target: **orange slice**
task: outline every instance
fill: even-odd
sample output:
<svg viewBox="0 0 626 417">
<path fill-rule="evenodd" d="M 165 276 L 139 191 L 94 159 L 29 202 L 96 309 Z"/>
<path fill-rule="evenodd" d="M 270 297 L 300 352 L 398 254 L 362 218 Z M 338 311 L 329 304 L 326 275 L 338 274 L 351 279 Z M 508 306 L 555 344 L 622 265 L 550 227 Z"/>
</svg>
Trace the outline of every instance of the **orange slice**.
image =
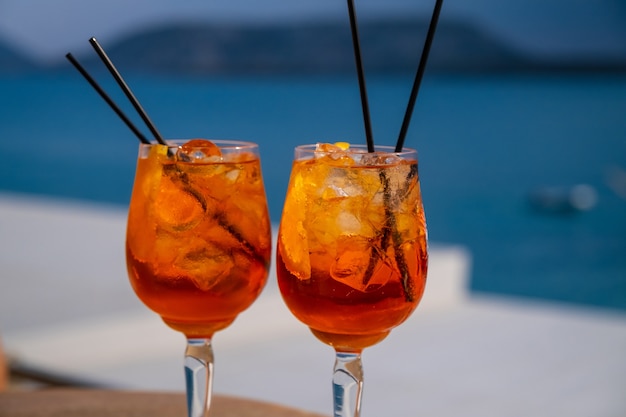
<svg viewBox="0 0 626 417">
<path fill-rule="evenodd" d="M 182 151 L 185 153 L 193 152 L 191 151 L 196 150 L 202 151 L 205 157 L 216 156 L 221 156 L 221 152 L 218 146 L 212 142 L 208 140 L 204 139 L 192 139 L 187 142 L 181 146 Z"/>
<path fill-rule="evenodd" d="M 305 208 L 306 204 L 306 195 L 304 192 L 304 180 L 302 176 L 298 171 L 298 166 L 294 165 L 294 169 L 291 181 L 285 201 L 280 227 L 279 234 L 278 248 L 286 268 L 294 275 L 302 280 L 308 280 L 311 276 L 311 265 L 309 255 L 309 248 L 307 232 L 304 226 L 306 212 Z"/>
</svg>

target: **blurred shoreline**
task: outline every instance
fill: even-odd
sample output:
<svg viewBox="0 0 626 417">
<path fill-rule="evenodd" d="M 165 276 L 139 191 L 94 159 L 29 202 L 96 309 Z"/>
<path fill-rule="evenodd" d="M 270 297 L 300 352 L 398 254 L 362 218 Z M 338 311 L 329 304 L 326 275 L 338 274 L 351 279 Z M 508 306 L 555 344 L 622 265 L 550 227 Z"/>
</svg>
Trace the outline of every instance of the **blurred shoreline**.
<svg viewBox="0 0 626 417">
<path fill-rule="evenodd" d="M 301 22 L 260 23 L 221 23 L 195 20 L 160 22 L 106 40 L 104 45 L 107 53 L 124 73 L 132 72 L 183 77 L 207 77 L 224 75 L 321 76 L 348 74 L 354 77 L 354 64 L 350 34 L 343 19 L 330 18 L 309 20 Z M 558 74 L 575 73 L 622 74 L 626 72 L 625 43 L 619 42 L 607 51 L 546 53 L 508 41 L 477 22 L 464 18 L 444 16 L 438 28 L 428 63 L 428 73 L 461 75 L 500 74 Z M 398 75 L 411 76 L 416 70 L 429 21 L 427 16 L 403 16 L 362 19 L 360 26 L 363 63 L 369 74 Z M 69 71 L 70 67 L 61 53 L 57 59 L 41 62 L 28 57 L 25 53 L 0 37 L 0 73 L 41 72 Z M 92 51 L 81 49 L 72 53 L 88 68 L 99 68 L 98 59 Z"/>
</svg>

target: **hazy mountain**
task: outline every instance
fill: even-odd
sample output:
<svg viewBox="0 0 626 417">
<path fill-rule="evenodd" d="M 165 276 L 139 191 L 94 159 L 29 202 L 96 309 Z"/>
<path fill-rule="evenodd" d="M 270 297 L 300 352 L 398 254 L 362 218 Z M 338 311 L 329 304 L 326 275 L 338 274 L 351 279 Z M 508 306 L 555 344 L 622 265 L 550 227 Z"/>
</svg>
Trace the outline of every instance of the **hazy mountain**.
<svg viewBox="0 0 626 417">
<path fill-rule="evenodd" d="M 125 37 L 112 44 L 106 45 L 107 52 L 121 70 L 193 75 L 224 74 L 282 74 L 297 73 L 308 74 L 353 72 L 355 63 L 349 25 L 345 21 L 328 20 L 305 24 L 279 23 L 260 25 L 222 25 L 206 23 L 200 24 L 169 24 L 155 27 Z M 626 59 L 621 62 L 603 62 L 572 59 L 568 62 L 552 61 L 545 57 L 539 58 L 514 48 L 468 22 L 447 19 L 439 25 L 428 63 L 429 71 L 448 72 L 471 72 L 565 70 L 621 70 L 626 68 Z M 429 21 L 422 18 L 408 17 L 362 21 L 359 26 L 364 64 L 368 73 L 413 73 L 417 67 Z M 94 53 L 79 58 L 87 65 L 97 59 Z M 8 68 L 17 66 L 20 59 L 8 57 Z M 68 68 L 67 62 L 59 63 L 57 67 Z M 0 48 L 0 70 L 4 67 Z"/>
<path fill-rule="evenodd" d="M 5 73 L 15 73 L 36 70 L 38 67 L 36 63 L 28 58 L 23 54 L 0 39 L 0 72 Z"/>
</svg>

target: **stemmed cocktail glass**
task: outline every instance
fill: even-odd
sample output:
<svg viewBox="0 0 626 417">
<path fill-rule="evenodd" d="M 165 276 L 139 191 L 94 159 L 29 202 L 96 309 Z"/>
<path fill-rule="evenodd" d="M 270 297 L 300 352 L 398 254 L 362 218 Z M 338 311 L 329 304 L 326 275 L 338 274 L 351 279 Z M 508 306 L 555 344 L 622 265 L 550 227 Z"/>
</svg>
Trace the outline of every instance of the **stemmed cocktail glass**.
<svg viewBox="0 0 626 417">
<path fill-rule="evenodd" d="M 70 52 L 65 56 L 130 129 L 141 142 L 128 216 L 126 243 L 126 263 L 131 284 L 137 295 L 149 308 L 158 313 L 168 326 L 184 334 L 187 340 L 184 364 L 189 417 L 208 417 L 211 397 L 213 372 L 212 338 L 214 333 L 229 326 L 239 314 L 254 302 L 266 284 L 271 254 L 271 228 L 257 145 L 251 142 L 195 139 L 165 141 L 111 60 L 94 37 L 89 41 L 154 137 L 156 143 L 151 142 L 131 121 Z"/>
<path fill-rule="evenodd" d="M 211 393 L 213 360 L 211 341 L 214 333 L 229 326 L 239 314 L 253 303 L 266 283 L 271 251 L 271 231 L 257 145 L 249 142 L 196 140 L 186 141 L 167 141 L 169 146 L 158 144 L 141 144 L 128 217 L 126 248 L 127 267 L 132 286 L 139 298 L 151 309 L 160 315 L 166 324 L 186 336 L 185 371 L 189 417 L 208 416 Z"/>
<path fill-rule="evenodd" d="M 319 340 L 333 347 L 336 352 L 333 380 L 334 417 L 359 417 L 363 379 L 361 361 L 362 350 L 383 340 L 393 328 L 404 322 L 415 309 L 424 291 L 427 268 L 427 234 L 421 196 L 416 151 L 406 148 L 398 153 L 389 147 L 377 147 L 373 153 L 362 146 L 339 143 L 297 146 L 279 229 L 276 258 L 279 289 L 286 304 L 295 317 L 307 325 Z"/>
</svg>

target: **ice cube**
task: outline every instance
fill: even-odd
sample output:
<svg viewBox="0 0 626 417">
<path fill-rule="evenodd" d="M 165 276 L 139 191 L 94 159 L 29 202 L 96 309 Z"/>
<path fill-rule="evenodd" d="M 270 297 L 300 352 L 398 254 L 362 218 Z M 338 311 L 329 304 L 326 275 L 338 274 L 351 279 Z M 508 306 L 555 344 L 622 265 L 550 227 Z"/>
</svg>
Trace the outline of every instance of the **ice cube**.
<svg viewBox="0 0 626 417">
<path fill-rule="evenodd" d="M 338 162 L 342 165 L 350 166 L 354 164 L 354 161 L 351 155 L 353 151 L 349 149 L 349 144 L 346 142 L 338 142 L 334 144 L 324 143 L 317 143 L 315 151 L 315 158 L 317 159 L 326 158 L 334 164 Z"/>
<path fill-rule="evenodd" d="M 234 259 L 229 252 L 213 244 L 203 241 L 198 241 L 197 245 L 179 256 L 175 262 L 175 267 L 179 269 L 182 276 L 188 276 L 198 288 L 204 291 L 211 289 L 223 279 L 228 276 L 235 265 Z"/>
<path fill-rule="evenodd" d="M 224 176 L 229 182 L 233 183 L 237 181 L 241 175 L 242 174 L 242 170 L 238 169 L 233 169 L 226 171 Z"/>
<path fill-rule="evenodd" d="M 194 139 L 187 142 L 178 148 L 177 154 L 177 158 L 179 161 L 195 163 L 209 163 L 221 161 L 221 152 L 218 146 L 209 140 L 199 139 Z"/>
<path fill-rule="evenodd" d="M 354 236 L 344 235 L 339 238 L 337 242 L 337 255 L 331 267 L 330 272 L 332 278 L 359 291 L 364 292 L 371 291 L 385 284 L 392 275 L 387 271 L 383 270 L 382 266 L 384 266 L 383 258 L 372 245 L 371 240 L 361 236 Z"/>
<path fill-rule="evenodd" d="M 336 220 L 336 227 L 340 230 L 345 234 L 355 234 L 360 232 L 362 228 L 361 223 L 354 213 L 343 211 L 338 214 Z"/>
<path fill-rule="evenodd" d="M 161 228 L 172 231 L 181 231 L 191 229 L 201 221 L 205 212 L 205 203 L 203 197 L 190 186 L 172 173 L 166 173 L 161 181 L 159 193 L 155 196 L 153 210 L 157 224 Z"/>
<path fill-rule="evenodd" d="M 337 142 L 333 144 L 327 143 L 316 143 L 316 152 L 325 153 L 345 153 L 349 148 L 349 144 L 346 142 Z"/>
<path fill-rule="evenodd" d="M 359 165 L 375 166 L 382 166 L 391 165 L 399 163 L 403 159 L 398 156 L 394 154 L 388 154 L 376 152 L 372 153 L 365 153 L 359 154 L 359 157 L 355 159 Z"/>
</svg>

